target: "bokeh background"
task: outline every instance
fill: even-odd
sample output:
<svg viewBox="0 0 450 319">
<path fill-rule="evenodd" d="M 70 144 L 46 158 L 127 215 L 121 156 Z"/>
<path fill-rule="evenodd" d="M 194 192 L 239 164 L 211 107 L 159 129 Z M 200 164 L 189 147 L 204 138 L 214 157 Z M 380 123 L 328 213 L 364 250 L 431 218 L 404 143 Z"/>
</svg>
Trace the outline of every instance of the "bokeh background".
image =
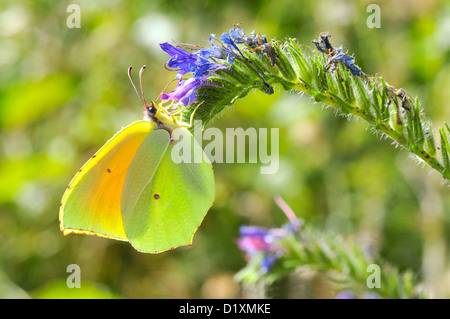
<svg viewBox="0 0 450 319">
<path fill-rule="evenodd" d="M 156 98 L 175 74 L 163 68 L 168 56 L 157 46 L 159 42 L 172 41 L 205 45 L 211 32 L 219 35 L 238 23 L 248 32 L 254 30 L 271 38 L 282 39 L 289 36 L 310 47 L 320 31 L 329 31 L 335 46 L 344 44 L 366 74 L 381 74 L 392 85 L 406 89 L 410 95 L 420 97 L 426 112 L 436 127 L 450 120 L 450 37 L 450 3 L 442 0 L 362 1 L 301 0 L 231 1 L 120 1 L 38 1 L 14 0 L 0 3 L 0 298 L 63 298 L 67 297 L 132 298 L 234 298 L 247 297 L 232 276 L 246 264 L 235 242 L 240 224 L 251 224 L 272 227 L 284 223 L 286 218 L 273 202 L 274 195 L 280 195 L 304 221 L 322 231 L 333 231 L 373 246 L 386 260 L 401 269 L 412 269 L 435 297 L 450 297 L 450 270 L 448 261 L 450 238 L 450 188 L 442 184 L 440 176 L 372 132 L 364 122 L 345 119 L 301 96 L 278 88 L 271 96 L 256 91 L 223 112 L 211 125 L 224 130 L 228 127 L 280 128 L 280 169 L 276 175 L 260 175 L 260 164 L 215 164 L 216 201 L 196 235 L 192 246 L 157 255 L 138 254 L 128 243 L 81 235 L 62 236 L 58 223 L 59 203 L 66 186 L 83 163 L 119 129 L 141 117 L 141 106 L 128 80 L 127 67 L 147 65 L 144 82 L 147 99 Z M 377 3 L 381 9 L 381 29 L 367 28 L 367 5 Z M 67 289 L 68 264 L 78 264 L 81 269 L 81 289 Z M 69 29 L 66 24 L 69 14 L 66 9 L 73 2 L 81 7 L 81 28 Z"/>
</svg>

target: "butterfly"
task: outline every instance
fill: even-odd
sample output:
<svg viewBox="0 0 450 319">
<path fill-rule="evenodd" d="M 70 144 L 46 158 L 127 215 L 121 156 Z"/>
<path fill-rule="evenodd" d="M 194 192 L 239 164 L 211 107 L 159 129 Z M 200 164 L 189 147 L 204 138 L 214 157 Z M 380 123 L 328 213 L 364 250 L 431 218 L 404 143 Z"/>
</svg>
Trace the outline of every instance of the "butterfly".
<svg viewBox="0 0 450 319">
<path fill-rule="evenodd" d="M 214 176 L 212 166 L 206 155 L 200 157 L 201 161 L 196 162 L 175 160 L 180 150 L 192 150 L 196 152 L 203 152 L 201 148 L 188 129 L 192 124 L 192 117 L 189 125 L 179 122 L 176 117 L 177 113 L 169 113 L 168 108 L 152 102 L 147 106 L 142 87 L 142 73 L 144 66 L 139 73 L 142 99 L 132 80 L 130 66 L 128 74 L 135 91 L 144 106 L 144 119 L 133 123 L 124 128 L 117 133 L 87 161 L 70 182 L 62 198 L 59 215 L 60 228 L 65 235 L 72 234 L 92 235 L 129 242 L 138 251 L 148 253 L 158 253 L 179 247 L 192 245 L 193 237 L 214 201 Z"/>
</svg>

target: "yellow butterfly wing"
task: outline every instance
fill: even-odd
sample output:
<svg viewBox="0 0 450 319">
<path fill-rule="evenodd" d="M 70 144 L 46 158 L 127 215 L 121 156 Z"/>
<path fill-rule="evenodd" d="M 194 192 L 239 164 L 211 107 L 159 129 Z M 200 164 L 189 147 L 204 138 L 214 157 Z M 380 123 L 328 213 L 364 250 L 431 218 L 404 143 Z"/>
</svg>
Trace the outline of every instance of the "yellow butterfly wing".
<svg viewBox="0 0 450 319">
<path fill-rule="evenodd" d="M 156 127 L 155 123 L 148 121 L 137 121 L 124 128 L 114 136 L 84 165 L 71 181 L 62 198 L 59 215 L 60 227 L 65 235 L 73 233 L 80 234 L 95 235 L 120 240 L 128 240 L 123 227 L 121 212 L 121 198 L 125 177 L 132 160 L 143 141 Z"/>
</svg>

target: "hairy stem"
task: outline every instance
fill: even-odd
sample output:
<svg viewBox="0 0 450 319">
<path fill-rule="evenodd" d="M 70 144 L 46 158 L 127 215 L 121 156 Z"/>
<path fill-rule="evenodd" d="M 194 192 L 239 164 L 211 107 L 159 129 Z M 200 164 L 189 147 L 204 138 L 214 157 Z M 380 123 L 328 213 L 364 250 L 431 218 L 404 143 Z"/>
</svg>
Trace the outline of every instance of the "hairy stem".
<svg viewBox="0 0 450 319">
<path fill-rule="evenodd" d="M 382 132 L 404 148 L 408 148 L 407 143 L 402 135 L 391 128 L 388 124 L 381 122 L 376 123 L 376 118 L 369 113 L 361 109 L 355 105 L 348 104 L 349 113 L 353 115 L 363 119 L 369 123 L 375 126 L 378 130 Z M 413 147 L 409 150 L 416 155 L 425 162 L 444 176 L 446 176 L 446 171 L 444 166 L 440 164 L 438 160 L 430 155 L 425 150 L 415 147 Z M 320 100 L 323 102 L 341 111 L 341 106 L 330 95 L 324 94 L 325 100 Z M 310 90 L 302 82 L 298 82 L 293 88 L 294 89 L 303 92 L 307 94 L 312 95 Z"/>
</svg>

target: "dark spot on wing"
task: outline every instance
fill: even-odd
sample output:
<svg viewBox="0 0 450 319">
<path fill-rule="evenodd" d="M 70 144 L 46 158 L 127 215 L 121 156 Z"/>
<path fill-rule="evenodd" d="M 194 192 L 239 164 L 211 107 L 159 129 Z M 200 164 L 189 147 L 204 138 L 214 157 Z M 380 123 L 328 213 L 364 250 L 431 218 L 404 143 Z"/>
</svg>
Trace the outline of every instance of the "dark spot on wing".
<svg viewBox="0 0 450 319">
<path fill-rule="evenodd" d="M 107 171 L 109 173 L 111 173 L 111 169 L 108 168 Z"/>
<path fill-rule="evenodd" d="M 160 200 L 160 195 L 159 194 L 155 194 L 153 195 L 154 199 L 158 200 L 159 198 Z"/>
</svg>

